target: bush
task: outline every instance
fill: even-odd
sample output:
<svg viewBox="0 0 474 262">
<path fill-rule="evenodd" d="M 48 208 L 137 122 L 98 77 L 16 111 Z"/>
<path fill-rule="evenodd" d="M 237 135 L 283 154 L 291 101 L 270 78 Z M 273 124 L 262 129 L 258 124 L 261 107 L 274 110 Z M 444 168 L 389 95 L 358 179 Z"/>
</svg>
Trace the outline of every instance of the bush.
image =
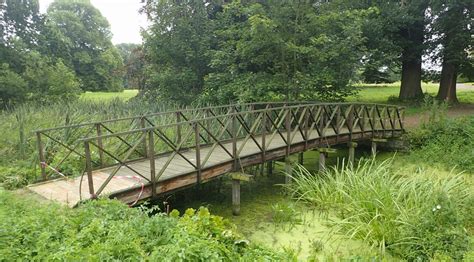
<svg viewBox="0 0 474 262">
<path fill-rule="evenodd" d="M 424 125 L 419 129 L 409 134 L 410 144 L 413 150 L 413 157 L 420 161 L 425 161 L 431 163 L 435 159 L 441 164 L 448 168 L 457 167 L 462 170 L 470 172 L 474 172 L 474 116 L 455 119 L 448 119 L 440 121 L 432 121 Z"/>
<path fill-rule="evenodd" d="M 411 260 L 418 259 L 426 260 L 432 258 L 437 254 L 442 254 L 460 260 L 469 248 L 469 238 L 465 228 L 472 226 L 472 190 L 462 175 L 452 175 L 448 177 L 439 177 L 429 174 L 405 175 L 394 173 L 389 160 L 379 163 L 374 160 L 360 162 L 357 167 L 343 166 L 342 169 L 334 168 L 321 175 L 315 176 L 301 166 L 297 167 L 294 177 L 294 183 L 287 186 L 290 191 L 295 198 L 329 211 L 335 211 L 340 220 L 332 221 L 335 230 L 353 238 L 364 240 L 380 248 L 382 252 L 388 250 L 402 258 Z"/>
<path fill-rule="evenodd" d="M 169 215 L 158 213 L 156 209 L 138 208 L 129 208 L 123 204 L 113 200 L 100 200 L 87 203 L 74 210 L 54 205 L 43 205 L 27 199 L 20 199 L 11 192 L 0 191 L 0 252 L 4 261 L 30 260 L 41 261 L 59 260 L 74 261 L 146 260 L 159 261 L 201 261 L 244 260 L 248 261 L 261 260 L 287 260 L 286 254 L 274 252 L 256 245 L 250 244 L 233 231 L 232 225 L 221 217 L 211 215 L 205 207 L 198 210 L 188 209 L 184 215 L 180 217 L 178 212 L 174 211 Z"/>
</svg>

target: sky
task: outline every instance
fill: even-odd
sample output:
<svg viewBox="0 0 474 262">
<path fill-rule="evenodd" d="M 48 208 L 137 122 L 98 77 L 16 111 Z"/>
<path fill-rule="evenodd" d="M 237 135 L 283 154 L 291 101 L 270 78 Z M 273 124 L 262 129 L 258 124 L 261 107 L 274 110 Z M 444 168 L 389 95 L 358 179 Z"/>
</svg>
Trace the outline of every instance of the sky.
<svg viewBox="0 0 474 262">
<path fill-rule="evenodd" d="M 112 42 L 115 44 L 124 43 L 141 43 L 142 39 L 140 33 L 140 27 L 147 27 L 147 20 L 145 14 L 139 14 L 138 10 L 142 7 L 141 0 L 91 0 L 91 3 L 98 9 L 99 9 L 103 16 L 107 18 L 111 26 L 111 30 L 113 34 Z M 55 0 L 39 0 L 41 13 L 45 13 L 48 7 Z"/>
</svg>

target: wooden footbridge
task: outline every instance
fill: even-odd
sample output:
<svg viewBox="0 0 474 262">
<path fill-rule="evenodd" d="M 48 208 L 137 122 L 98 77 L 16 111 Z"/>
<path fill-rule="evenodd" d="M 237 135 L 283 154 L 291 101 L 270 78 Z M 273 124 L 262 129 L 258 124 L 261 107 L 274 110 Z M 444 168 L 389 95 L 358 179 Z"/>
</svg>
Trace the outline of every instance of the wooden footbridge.
<svg viewBox="0 0 474 262">
<path fill-rule="evenodd" d="M 304 102 L 300 103 L 257 103 L 186 109 L 90 123 L 58 127 L 36 131 L 41 173 L 41 182 L 31 185 L 29 189 L 49 199 L 74 206 L 83 200 L 103 196 L 114 198 L 133 205 L 138 201 L 203 183 L 249 166 L 279 159 L 287 159 L 292 154 L 320 148 L 322 157 L 332 145 L 347 143 L 353 147 L 357 141 L 382 139 L 400 136 L 403 132 L 403 108 L 397 106 L 377 104 Z"/>
</svg>

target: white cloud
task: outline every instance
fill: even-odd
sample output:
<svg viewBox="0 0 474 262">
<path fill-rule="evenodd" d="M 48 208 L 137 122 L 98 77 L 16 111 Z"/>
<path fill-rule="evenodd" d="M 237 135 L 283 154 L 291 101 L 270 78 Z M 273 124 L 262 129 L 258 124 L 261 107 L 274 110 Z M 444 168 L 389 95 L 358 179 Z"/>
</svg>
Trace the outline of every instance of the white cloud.
<svg viewBox="0 0 474 262">
<path fill-rule="evenodd" d="M 123 43 L 141 43 L 142 39 L 140 33 L 140 27 L 144 28 L 148 25 L 146 15 L 142 14 L 138 12 L 142 5 L 140 0 L 91 0 L 91 3 L 106 17 L 110 24 L 113 35 L 112 41 L 114 44 Z M 47 8 L 54 0 L 39 0 L 40 4 L 40 10 L 42 13 L 46 12 Z"/>
</svg>

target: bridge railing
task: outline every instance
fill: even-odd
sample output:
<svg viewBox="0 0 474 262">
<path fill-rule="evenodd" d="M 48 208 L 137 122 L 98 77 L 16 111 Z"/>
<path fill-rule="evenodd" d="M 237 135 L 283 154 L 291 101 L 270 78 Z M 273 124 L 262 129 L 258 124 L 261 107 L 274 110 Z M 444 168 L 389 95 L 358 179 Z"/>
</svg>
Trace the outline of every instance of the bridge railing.
<svg viewBox="0 0 474 262">
<path fill-rule="evenodd" d="M 181 169 L 196 173 L 196 183 L 202 183 L 201 171 L 219 162 L 232 162 L 235 170 L 240 168 L 240 158 L 250 154 L 261 156 L 261 162 L 265 162 L 267 153 L 271 150 L 284 147 L 288 156 L 291 152 L 291 147 L 296 143 L 303 144 L 306 150 L 310 141 L 318 140 L 322 146 L 328 138 L 351 137 L 355 134 L 368 134 L 372 137 L 381 137 L 394 132 L 403 131 L 403 107 L 387 105 L 347 103 L 306 103 L 293 105 L 277 104 L 258 104 L 247 108 L 235 105 L 227 107 L 224 112 L 211 111 L 206 116 L 192 119 L 184 117 L 178 112 L 182 117 L 179 122 L 156 125 L 151 122 L 149 127 L 115 133 L 103 134 L 78 140 L 83 144 L 89 192 L 93 197 L 100 195 L 111 180 L 120 171 L 139 177 L 146 183 L 152 184 L 152 194 L 156 195 L 156 184 L 167 170 L 173 169 L 171 164 L 174 159 L 181 159 Z M 107 179 L 99 185 L 94 185 L 93 171 L 110 166 Z M 123 137 L 127 137 L 125 150 L 118 150 L 117 145 L 125 144 Z M 160 162 L 157 167 L 156 158 L 160 157 Z"/>
<path fill-rule="evenodd" d="M 78 140 L 86 137 L 95 136 L 99 137 L 97 142 L 100 146 L 103 143 L 100 138 L 103 135 L 108 135 L 127 131 L 179 122 L 225 114 L 229 112 L 232 107 L 236 107 L 240 111 L 245 111 L 250 109 L 263 107 L 268 104 L 276 105 L 289 103 L 277 103 L 253 103 L 207 107 L 193 108 L 182 108 L 169 111 L 115 119 L 48 128 L 35 131 L 37 142 L 38 156 L 41 175 L 41 180 L 46 180 L 56 178 L 60 176 L 78 175 L 83 173 L 85 168 L 84 164 L 85 158 L 83 144 L 78 142 Z M 119 142 L 115 142 L 118 151 L 124 152 L 130 149 L 132 146 L 129 141 L 137 138 L 135 133 L 123 136 L 116 136 Z M 96 166 L 106 167 L 110 159 L 104 152 L 98 152 L 98 158 L 94 158 L 93 163 Z M 146 158 L 147 150 L 146 146 L 134 148 L 135 154 Z M 177 139 L 179 139 L 179 134 L 183 133 L 180 126 L 176 126 Z"/>
</svg>

